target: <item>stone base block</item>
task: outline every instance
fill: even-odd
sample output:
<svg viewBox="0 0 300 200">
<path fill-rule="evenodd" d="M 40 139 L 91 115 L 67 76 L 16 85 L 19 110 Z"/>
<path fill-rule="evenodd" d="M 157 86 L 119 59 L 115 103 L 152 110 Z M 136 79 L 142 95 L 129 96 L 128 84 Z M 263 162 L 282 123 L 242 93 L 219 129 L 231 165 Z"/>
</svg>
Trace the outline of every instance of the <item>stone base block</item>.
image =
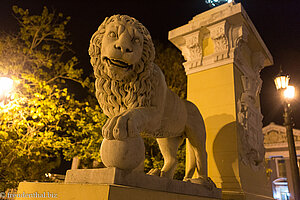
<svg viewBox="0 0 300 200">
<path fill-rule="evenodd" d="M 273 200 L 275 199 L 271 196 L 262 195 L 248 192 L 244 191 L 226 191 L 222 190 L 222 199 L 225 200 Z"/>
<path fill-rule="evenodd" d="M 15 200 L 28 200 L 30 197 L 30 200 L 41 200 L 39 199 L 56 200 L 215 200 L 220 198 L 212 198 L 189 195 L 180 194 L 140 188 L 127 186 L 104 184 L 75 184 L 53 183 L 23 182 L 19 184 L 18 192 L 19 196 Z"/>
<path fill-rule="evenodd" d="M 197 196 L 202 198 L 204 197 L 216 199 L 221 199 L 221 189 L 215 188 L 208 188 L 202 185 L 177 180 L 173 180 L 156 176 L 147 175 L 142 172 L 129 172 L 115 168 L 104 168 L 102 169 L 82 169 L 68 170 L 66 176 L 65 183 L 71 184 L 102 184 L 117 185 L 128 186 L 136 188 L 141 188 L 153 191 L 158 191 L 170 193 L 176 193 L 182 195 L 190 195 Z"/>
</svg>

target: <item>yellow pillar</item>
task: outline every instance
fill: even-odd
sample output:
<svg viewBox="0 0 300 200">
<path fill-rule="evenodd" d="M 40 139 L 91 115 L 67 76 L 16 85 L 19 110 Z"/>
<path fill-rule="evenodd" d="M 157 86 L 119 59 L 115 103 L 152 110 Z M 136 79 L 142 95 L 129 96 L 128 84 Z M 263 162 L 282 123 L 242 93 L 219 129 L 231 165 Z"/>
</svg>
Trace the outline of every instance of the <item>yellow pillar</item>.
<svg viewBox="0 0 300 200">
<path fill-rule="evenodd" d="M 262 127 L 262 116 L 260 111 L 259 94 L 262 82 L 259 73 L 262 68 L 273 64 L 273 58 L 241 5 L 232 3 L 220 6 L 196 16 L 187 24 L 169 32 L 169 40 L 179 48 L 186 60 L 184 65 L 188 78 L 187 98 L 198 107 L 203 116 L 206 127 L 207 135 L 208 173 L 212 179 L 222 190 L 224 199 L 272 199 L 271 188 L 265 172 Z"/>
</svg>

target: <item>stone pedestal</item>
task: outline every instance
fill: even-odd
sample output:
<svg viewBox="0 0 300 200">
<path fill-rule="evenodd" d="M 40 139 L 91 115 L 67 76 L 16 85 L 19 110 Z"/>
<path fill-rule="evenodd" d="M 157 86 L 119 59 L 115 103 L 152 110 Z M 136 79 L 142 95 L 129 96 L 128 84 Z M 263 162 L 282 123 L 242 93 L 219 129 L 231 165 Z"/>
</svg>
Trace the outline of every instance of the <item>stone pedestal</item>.
<svg viewBox="0 0 300 200">
<path fill-rule="evenodd" d="M 155 176 L 146 175 L 140 172 L 129 172 L 115 168 L 105 168 L 103 169 L 83 169 L 69 170 L 66 175 L 65 183 L 35 183 L 23 182 L 19 184 L 18 192 L 21 196 L 16 199 L 19 200 L 28 198 L 35 199 L 45 198 L 50 199 L 54 198 L 60 200 L 81 200 L 85 199 L 94 200 L 175 200 L 216 200 L 221 199 L 221 190 L 217 188 L 209 189 L 201 185 L 176 180 L 172 180 Z"/>
<path fill-rule="evenodd" d="M 264 165 L 264 151 L 262 129 L 262 117 L 260 109 L 259 95 L 262 83 L 259 74 L 262 68 L 273 64 L 273 58 L 255 28 L 241 4 L 231 4 L 222 5 L 194 17 L 189 23 L 169 32 L 169 40 L 181 50 L 186 61 L 184 65 L 188 78 L 188 100 L 196 104 L 203 116 L 207 131 L 208 174 L 217 185 L 222 188 L 223 199 L 272 199 L 271 187 L 267 178 Z"/>
</svg>

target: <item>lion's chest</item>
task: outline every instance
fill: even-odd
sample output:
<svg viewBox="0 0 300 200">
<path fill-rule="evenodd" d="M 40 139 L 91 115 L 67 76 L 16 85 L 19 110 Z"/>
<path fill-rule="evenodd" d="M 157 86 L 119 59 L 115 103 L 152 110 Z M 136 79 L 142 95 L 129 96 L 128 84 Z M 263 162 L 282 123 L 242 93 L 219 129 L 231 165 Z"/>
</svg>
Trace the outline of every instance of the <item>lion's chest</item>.
<svg viewBox="0 0 300 200">
<path fill-rule="evenodd" d="M 101 104 L 100 102 L 100 106 L 102 109 L 104 114 L 108 116 L 110 118 L 111 118 L 122 115 L 124 113 L 128 110 L 129 110 L 128 108 L 123 105 L 113 105 L 107 106 L 107 103 L 103 103 Z"/>
</svg>

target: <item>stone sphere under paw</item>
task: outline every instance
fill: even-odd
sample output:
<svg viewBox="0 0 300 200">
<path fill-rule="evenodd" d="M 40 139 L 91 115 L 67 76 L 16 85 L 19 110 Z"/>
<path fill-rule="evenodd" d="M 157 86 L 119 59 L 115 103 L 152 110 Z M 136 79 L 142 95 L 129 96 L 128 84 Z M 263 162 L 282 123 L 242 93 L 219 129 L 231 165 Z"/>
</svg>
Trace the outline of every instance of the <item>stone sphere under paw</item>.
<svg viewBox="0 0 300 200">
<path fill-rule="evenodd" d="M 127 170 L 131 170 L 137 168 L 142 161 L 143 163 L 145 156 L 145 151 L 144 142 L 142 138 L 141 137 L 137 137 L 131 138 L 130 137 L 123 140 L 111 140 L 103 139 L 100 150 L 100 154 L 102 162 L 103 162 L 106 167 L 116 167 L 120 169 Z"/>
</svg>

